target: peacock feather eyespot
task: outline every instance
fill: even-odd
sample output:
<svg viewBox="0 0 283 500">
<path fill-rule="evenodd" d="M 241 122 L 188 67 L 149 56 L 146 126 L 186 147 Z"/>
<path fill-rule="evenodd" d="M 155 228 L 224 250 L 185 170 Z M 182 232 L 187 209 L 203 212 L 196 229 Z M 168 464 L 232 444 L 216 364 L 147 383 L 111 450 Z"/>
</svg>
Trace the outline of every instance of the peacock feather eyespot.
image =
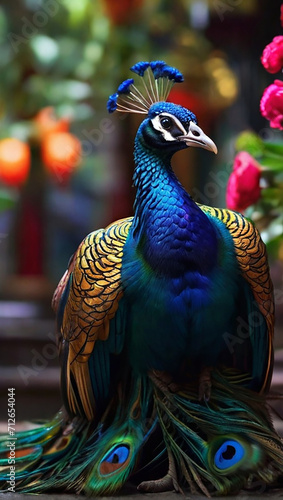
<svg viewBox="0 0 283 500">
<path fill-rule="evenodd" d="M 102 476 L 106 476 L 111 474 L 115 472 L 121 468 L 126 463 L 128 459 L 130 454 L 130 450 L 128 445 L 122 444 L 124 445 L 117 445 L 108 452 L 102 459 L 99 467 L 99 471 Z"/>
<path fill-rule="evenodd" d="M 231 435 L 229 436 L 219 436 L 210 443 L 208 447 L 208 461 L 209 467 L 216 473 L 222 475 L 227 475 L 235 473 L 238 470 L 257 470 L 263 459 L 263 452 L 257 444 L 238 436 Z"/>
<path fill-rule="evenodd" d="M 246 453 L 244 448 L 242 444 L 238 441 L 234 440 L 227 440 L 219 447 L 214 456 L 214 463 L 215 467 L 221 471 L 226 471 L 232 467 L 240 464 Z"/>
</svg>

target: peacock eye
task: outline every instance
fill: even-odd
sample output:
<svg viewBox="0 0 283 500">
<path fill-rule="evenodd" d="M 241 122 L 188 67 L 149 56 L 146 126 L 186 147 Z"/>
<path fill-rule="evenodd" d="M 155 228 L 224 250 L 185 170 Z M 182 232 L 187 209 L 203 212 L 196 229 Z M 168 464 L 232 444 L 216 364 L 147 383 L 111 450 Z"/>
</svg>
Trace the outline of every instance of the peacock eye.
<svg viewBox="0 0 283 500">
<path fill-rule="evenodd" d="M 123 467 L 125 463 L 128 459 L 130 454 L 130 448 L 126 445 L 117 445 L 112 448 L 102 459 L 99 466 L 99 471 L 101 475 L 105 476 L 113 473 Z"/>
<path fill-rule="evenodd" d="M 164 129 L 168 130 L 169 129 L 173 126 L 173 122 L 171 118 L 169 117 L 162 117 L 160 120 L 161 125 Z"/>
<path fill-rule="evenodd" d="M 235 465 L 239 463 L 243 458 L 245 454 L 244 447 L 238 442 L 234 440 L 227 440 L 219 447 L 215 454 L 214 459 L 215 466 L 220 470 L 226 470 Z"/>
</svg>

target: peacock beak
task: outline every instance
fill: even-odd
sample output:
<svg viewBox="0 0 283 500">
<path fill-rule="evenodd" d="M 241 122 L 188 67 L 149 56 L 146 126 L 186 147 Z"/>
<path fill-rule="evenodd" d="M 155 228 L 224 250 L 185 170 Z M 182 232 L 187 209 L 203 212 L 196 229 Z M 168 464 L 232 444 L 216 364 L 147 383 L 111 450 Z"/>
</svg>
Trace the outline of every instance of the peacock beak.
<svg viewBox="0 0 283 500">
<path fill-rule="evenodd" d="M 187 146 L 196 147 L 200 147 L 207 150 L 214 152 L 216 155 L 218 151 L 217 147 L 213 141 L 206 135 L 200 127 L 193 122 L 191 122 L 190 125 L 189 131 L 186 135 L 182 136 L 179 136 L 178 139 L 183 141 L 185 142 Z"/>
</svg>

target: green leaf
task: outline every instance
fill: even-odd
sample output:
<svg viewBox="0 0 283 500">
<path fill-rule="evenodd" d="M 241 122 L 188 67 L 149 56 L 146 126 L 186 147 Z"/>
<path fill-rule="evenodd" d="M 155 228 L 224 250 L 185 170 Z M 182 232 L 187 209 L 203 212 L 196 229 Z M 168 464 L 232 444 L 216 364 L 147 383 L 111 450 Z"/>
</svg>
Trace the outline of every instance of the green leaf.
<svg viewBox="0 0 283 500">
<path fill-rule="evenodd" d="M 62 80 L 52 84 L 52 89 L 58 100 L 60 95 L 61 101 L 65 96 L 72 100 L 77 101 L 84 99 L 91 96 L 92 92 L 91 86 L 87 83 L 76 80 Z"/>
<path fill-rule="evenodd" d="M 268 141 L 264 142 L 264 149 L 266 153 L 266 154 L 270 153 L 274 154 L 283 158 L 283 142 L 271 142 Z"/>
<path fill-rule="evenodd" d="M 0 10 L 0 38 L 3 40 L 5 40 L 7 34 L 8 24 L 7 19 L 4 8 L 1 5 Z"/>
<path fill-rule="evenodd" d="M 68 0 L 61 0 L 61 1 L 64 6 L 69 12 L 70 20 L 71 24 L 76 25 L 83 21 L 85 17 L 88 4 L 88 0 L 72 0 L 71 2 Z"/>
<path fill-rule="evenodd" d="M 278 235 L 278 236 L 272 239 L 266 243 L 266 244 L 268 255 L 274 259 L 276 259 L 278 258 L 278 254 L 281 246 L 282 245 L 283 237 L 282 235 Z"/>
<path fill-rule="evenodd" d="M 262 166 L 266 167 L 271 170 L 276 171 L 283 171 L 283 155 L 282 157 L 273 155 L 263 155 L 259 161 Z"/>
<path fill-rule="evenodd" d="M 264 240 L 266 244 L 278 238 L 283 238 L 283 214 L 279 212 L 279 215 L 271 220 L 268 225 L 264 230 L 262 234 L 263 240 Z"/>
<path fill-rule="evenodd" d="M 261 197 L 265 200 L 269 200 L 279 202 L 277 203 L 282 203 L 283 201 L 283 190 L 277 187 L 269 187 L 267 188 L 262 189 L 261 193 Z"/>
<path fill-rule="evenodd" d="M 9 130 L 9 134 L 7 135 L 17 138 L 22 141 L 27 142 L 29 139 L 31 135 L 32 131 L 32 122 L 24 121 L 19 121 L 10 125 Z"/>
<path fill-rule="evenodd" d="M 13 208 L 16 202 L 17 202 L 17 198 L 16 194 L 9 191 L 5 189 L 0 189 L 0 212 Z"/>
<path fill-rule="evenodd" d="M 0 212 L 11 209 L 15 204 L 16 203 L 12 200 L 4 199 L 0 198 Z"/>
<path fill-rule="evenodd" d="M 263 154 L 264 148 L 264 144 L 262 140 L 258 135 L 251 131 L 243 131 L 237 138 L 235 145 L 236 151 L 245 151 L 252 155 L 253 156 L 257 157 Z"/>
<path fill-rule="evenodd" d="M 37 35 L 32 38 L 30 42 L 33 51 L 36 58 L 41 65 L 48 67 L 52 65 L 57 58 L 59 54 L 59 50 L 58 43 L 53 39 L 45 35 Z"/>
</svg>

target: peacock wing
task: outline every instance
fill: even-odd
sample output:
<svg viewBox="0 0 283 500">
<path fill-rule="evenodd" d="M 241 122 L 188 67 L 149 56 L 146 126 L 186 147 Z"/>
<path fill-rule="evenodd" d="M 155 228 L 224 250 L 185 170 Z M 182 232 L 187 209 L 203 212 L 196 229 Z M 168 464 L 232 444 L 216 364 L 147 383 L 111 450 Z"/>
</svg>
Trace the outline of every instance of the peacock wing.
<svg viewBox="0 0 283 500">
<path fill-rule="evenodd" d="M 273 363 L 273 345 L 274 323 L 274 309 L 273 286 L 270 276 L 266 248 L 260 236 L 259 232 L 253 224 L 253 223 L 240 214 L 226 209 L 221 209 L 200 205 L 200 208 L 208 215 L 219 220 L 225 225 L 233 239 L 235 253 L 240 270 L 244 279 L 244 292 L 247 296 L 252 291 L 249 307 L 252 315 L 254 306 L 251 302 L 255 302 L 257 307 L 264 319 L 255 329 L 258 336 L 265 336 L 265 341 L 267 348 L 264 355 L 267 356 L 266 369 L 262 385 L 261 391 L 268 389 L 272 373 Z"/>
<path fill-rule="evenodd" d="M 92 421 L 102 409 L 109 397 L 110 383 L 110 356 L 121 353 L 124 339 L 122 295 L 123 291 L 121 285 L 121 272 L 123 249 L 133 218 L 126 218 L 111 224 L 105 229 L 101 229 L 91 233 L 83 240 L 76 252 L 70 260 L 68 268 L 58 285 L 54 295 L 52 304 L 57 317 L 58 340 L 61 364 L 61 382 L 64 401 L 67 409 L 71 415 L 81 415 Z"/>
</svg>

